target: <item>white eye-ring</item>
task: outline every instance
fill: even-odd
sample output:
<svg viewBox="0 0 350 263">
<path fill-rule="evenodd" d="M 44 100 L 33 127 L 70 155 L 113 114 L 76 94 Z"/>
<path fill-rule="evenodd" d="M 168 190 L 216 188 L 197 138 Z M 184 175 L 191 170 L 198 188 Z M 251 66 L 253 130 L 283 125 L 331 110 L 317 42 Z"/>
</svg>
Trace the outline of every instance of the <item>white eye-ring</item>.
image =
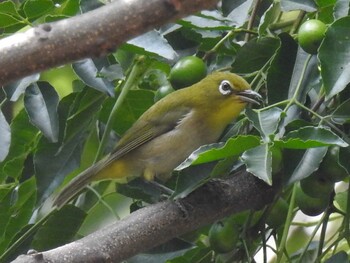
<svg viewBox="0 0 350 263">
<path fill-rule="evenodd" d="M 228 95 L 232 93 L 233 91 L 232 87 L 230 82 L 226 80 L 224 80 L 220 83 L 219 88 L 219 90 L 221 94 L 226 95 Z"/>
</svg>

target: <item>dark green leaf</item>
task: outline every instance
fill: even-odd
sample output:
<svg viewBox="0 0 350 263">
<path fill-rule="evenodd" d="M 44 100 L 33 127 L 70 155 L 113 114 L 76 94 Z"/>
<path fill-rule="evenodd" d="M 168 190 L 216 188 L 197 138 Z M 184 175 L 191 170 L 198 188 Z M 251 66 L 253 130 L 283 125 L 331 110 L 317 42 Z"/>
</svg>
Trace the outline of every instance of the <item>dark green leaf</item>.
<svg viewBox="0 0 350 263">
<path fill-rule="evenodd" d="M 39 80 L 40 75 L 39 74 L 35 74 L 23 78 L 12 83 L 4 87 L 4 90 L 6 94 L 8 99 L 11 101 L 17 101 L 20 96 L 24 93 L 26 88 L 31 84 Z"/>
<path fill-rule="evenodd" d="M 281 10 L 286 12 L 296 10 L 302 10 L 308 12 L 313 12 L 317 10 L 317 7 L 314 1 L 312 0 L 281 0 Z"/>
<path fill-rule="evenodd" d="M 266 31 L 270 25 L 271 24 L 276 20 L 276 18 L 281 10 L 280 9 L 280 4 L 277 2 L 273 2 L 263 15 L 260 20 L 260 25 L 259 23 L 258 31 L 260 36 L 266 33 Z"/>
<path fill-rule="evenodd" d="M 325 128 L 312 127 L 303 127 L 296 131 L 293 131 L 289 133 L 279 141 L 275 141 L 276 145 L 278 145 L 283 148 L 298 149 L 304 149 L 316 147 L 335 145 L 342 147 L 346 147 L 349 145 L 330 130 Z"/>
<path fill-rule="evenodd" d="M 337 108 L 333 113 L 331 116 L 333 121 L 339 124 L 349 123 L 350 121 L 350 99 L 348 99 L 339 106 Z"/>
<path fill-rule="evenodd" d="M 321 63 L 321 73 L 324 84 L 324 88 L 326 92 L 327 98 L 331 97 L 342 91 L 350 81 L 350 64 L 348 63 L 350 59 L 350 17 L 344 17 L 334 22 L 328 29 L 325 37 L 319 49 L 319 59 Z"/>
<path fill-rule="evenodd" d="M 272 155 L 270 150 L 269 152 L 269 145 L 267 144 L 263 144 L 248 150 L 244 152 L 241 158 L 243 162 L 246 166 L 247 167 L 247 171 L 251 173 L 260 179 L 266 182 L 267 184 L 272 185 Z"/>
<path fill-rule="evenodd" d="M 293 71 L 295 67 L 295 61 L 297 49 L 297 45 L 296 43 L 289 34 L 284 33 L 279 35 L 280 41 L 280 45 L 275 54 L 272 61 L 267 73 L 267 77 L 268 103 L 272 104 L 288 98 L 288 92 L 291 82 Z"/>
<path fill-rule="evenodd" d="M 10 148 L 11 138 L 11 134 L 10 127 L 5 118 L 1 110 L 0 111 L 0 135 L 1 133 L 0 140 L 0 162 L 2 162 L 6 157 L 8 153 Z"/>
<path fill-rule="evenodd" d="M 236 59 L 232 65 L 233 71 L 237 73 L 250 73 L 261 69 L 271 58 L 275 53 L 279 45 L 279 40 L 275 38 L 267 37 L 262 37 L 264 38 L 254 39 L 244 45 L 239 51 L 237 55 Z"/>
<path fill-rule="evenodd" d="M 130 51 L 134 51 L 134 53 L 141 53 L 137 51 L 143 50 L 142 54 L 151 55 L 149 56 L 157 55 L 165 58 L 169 60 L 173 60 L 177 58 L 177 54 L 167 41 L 158 31 L 152 30 L 127 42 L 123 47 L 125 49 Z"/>
<path fill-rule="evenodd" d="M 257 110 L 246 109 L 246 115 L 253 125 L 260 133 L 264 138 L 267 143 L 269 140 L 270 135 L 273 135 L 276 131 L 278 127 L 281 117 L 282 110 L 281 109 L 277 107 L 273 107 L 273 108 L 266 110 L 261 111 Z"/>
<path fill-rule="evenodd" d="M 24 162 L 28 154 L 32 151 L 35 146 L 33 143 L 35 142 L 38 131 L 29 121 L 27 113 L 23 110 L 19 112 L 10 125 L 11 129 L 12 138 L 9 152 L 6 158 L 0 165 L 0 181 L 8 176 L 14 178 L 18 178 L 21 174 L 24 166 Z"/>
<path fill-rule="evenodd" d="M 35 178 L 31 177 L 30 179 L 20 184 L 18 188 L 15 188 L 11 194 L 11 199 L 9 199 L 10 202 L 8 208 L 9 216 L 5 229 L 0 232 L 4 233 L 3 237 L 4 239 L 1 243 L 0 251 L 5 248 L 7 244 L 9 244 L 15 234 L 21 230 L 24 226 L 28 224 L 33 212 L 36 200 L 36 187 Z"/>
<path fill-rule="evenodd" d="M 181 170 L 191 165 L 195 165 L 215 161 L 236 155 L 238 155 L 248 149 L 255 147 L 260 144 L 260 138 L 256 136 L 248 135 L 247 136 L 241 135 L 236 138 L 232 138 L 228 140 L 225 144 L 223 143 L 218 143 L 206 145 L 201 147 L 197 150 L 192 153 L 185 161 L 176 168 L 176 170 Z"/>
<path fill-rule="evenodd" d="M 154 104 L 154 92 L 146 90 L 130 90 L 127 95 L 123 104 L 117 113 L 117 120 L 118 121 L 114 122 L 113 129 L 120 135 L 124 133 L 141 115 L 144 112 L 152 105 Z M 103 106 L 100 116 L 100 120 L 105 123 L 106 123 L 113 106 L 115 103 L 115 99 L 109 98 Z"/>
<path fill-rule="evenodd" d="M 287 183 L 288 184 L 290 184 L 301 180 L 307 177 L 317 170 L 318 169 L 321 162 L 327 151 L 328 147 L 317 147 L 319 148 L 315 148 L 307 149 L 305 152 L 297 165 L 295 165 L 294 169 L 291 174 Z"/>
<path fill-rule="evenodd" d="M 30 85 L 26 90 L 24 98 L 24 105 L 32 123 L 41 130 L 43 134 L 46 138 L 52 142 L 57 142 L 58 138 L 59 129 L 58 124 L 58 119 L 57 110 L 59 98 L 54 88 L 47 82 L 38 82 L 38 83 Z"/>
<path fill-rule="evenodd" d="M 51 1 L 53 0 L 28 0 L 24 2 L 23 10 L 27 18 L 35 18 L 43 15 L 49 12 L 54 8 L 54 3 Z"/>
<path fill-rule="evenodd" d="M 328 259 L 324 262 L 327 263 L 349 263 L 349 259 L 348 254 L 344 251 L 339 251 L 339 252 L 333 255 Z"/>
<path fill-rule="evenodd" d="M 66 205 L 61 209 L 53 213 L 44 224 L 44 225 L 40 227 L 34 237 L 32 244 L 33 248 L 39 251 L 48 250 L 67 243 L 69 241 L 75 236 L 77 232 L 84 220 L 86 216 L 85 212 L 74 206 L 70 205 Z"/>
<path fill-rule="evenodd" d="M 97 77 L 98 73 L 98 70 L 96 66 L 94 61 L 91 59 L 86 59 L 81 61 L 75 62 L 72 65 L 74 71 L 83 82 L 87 85 L 95 89 L 105 93 L 113 98 L 114 94 L 114 87 L 111 82 L 104 78 L 101 78 Z"/>
</svg>

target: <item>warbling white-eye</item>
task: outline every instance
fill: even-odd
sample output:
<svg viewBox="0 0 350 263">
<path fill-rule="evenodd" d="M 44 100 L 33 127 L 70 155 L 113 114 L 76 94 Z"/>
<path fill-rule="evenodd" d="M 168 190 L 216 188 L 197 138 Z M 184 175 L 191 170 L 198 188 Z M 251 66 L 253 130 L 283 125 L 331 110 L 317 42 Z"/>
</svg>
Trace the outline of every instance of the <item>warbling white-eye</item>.
<svg viewBox="0 0 350 263">
<path fill-rule="evenodd" d="M 168 175 L 195 150 L 203 145 L 213 143 L 217 141 L 227 125 L 238 116 L 248 103 L 258 104 L 262 96 L 251 90 L 249 84 L 241 77 L 235 74 L 227 72 L 217 72 L 209 75 L 199 82 L 187 88 L 175 91 L 159 101 L 147 110 L 133 125 L 118 142 L 113 152 L 75 177 L 59 194 L 54 201 L 54 205 L 61 207 L 90 182 L 94 180 L 111 179 L 125 179 L 129 180 L 136 177 L 143 177 L 147 180 L 151 180 L 155 177 L 163 178 Z"/>
</svg>

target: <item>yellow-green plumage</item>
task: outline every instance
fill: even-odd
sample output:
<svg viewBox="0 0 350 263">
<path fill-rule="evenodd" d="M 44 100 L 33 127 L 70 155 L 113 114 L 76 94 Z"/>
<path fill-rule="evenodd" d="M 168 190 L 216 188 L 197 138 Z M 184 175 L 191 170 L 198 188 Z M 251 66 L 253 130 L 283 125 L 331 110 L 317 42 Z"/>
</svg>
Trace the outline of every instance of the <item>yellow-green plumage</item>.
<svg viewBox="0 0 350 263">
<path fill-rule="evenodd" d="M 155 104 L 145 112 L 123 136 L 112 153 L 74 178 L 62 191 L 55 200 L 54 204 L 60 207 L 92 180 L 111 179 L 130 179 L 143 176 L 146 180 L 151 180 L 156 176 L 164 178 L 196 149 L 205 144 L 216 142 L 225 128 L 244 108 L 248 102 L 254 102 L 259 98 L 258 94 L 250 90 L 249 84 L 242 78 L 235 74 L 226 72 L 217 72 L 208 76 L 201 81 L 187 88 L 173 92 Z"/>
</svg>

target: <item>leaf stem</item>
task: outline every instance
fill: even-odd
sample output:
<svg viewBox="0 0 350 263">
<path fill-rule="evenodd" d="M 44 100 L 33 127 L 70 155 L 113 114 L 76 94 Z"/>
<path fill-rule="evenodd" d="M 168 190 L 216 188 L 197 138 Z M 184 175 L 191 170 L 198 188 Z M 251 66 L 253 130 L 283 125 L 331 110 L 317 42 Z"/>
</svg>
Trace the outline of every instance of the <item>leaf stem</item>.
<svg viewBox="0 0 350 263">
<path fill-rule="evenodd" d="M 297 188 L 296 184 L 293 185 L 293 187 L 290 202 L 287 215 L 286 221 L 284 226 L 281 240 L 277 250 L 277 258 L 276 262 L 279 263 L 281 262 L 284 252 L 286 244 L 288 234 L 291 224 L 293 217 L 293 212 L 295 204 L 295 199 Z"/>
<path fill-rule="evenodd" d="M 96 163 L 101 157 L 108 141 L 109 136 L 112 129 L 112 127 L 116 119 L 116 116 L 127 95 L 128 91 L 132 88 L 135 83 L 135 81 L 140 73 L 142 68 L 141 65 L 143 61 L 143 57 L 138 57 L 140 58 L 137 58 L 134 65 L 131 70 L 129 75 L 124 83 L 120 94 L 114 105 L 107 121 L 105 129 L 95 157 L 94 163 Z"/>
</svg>

